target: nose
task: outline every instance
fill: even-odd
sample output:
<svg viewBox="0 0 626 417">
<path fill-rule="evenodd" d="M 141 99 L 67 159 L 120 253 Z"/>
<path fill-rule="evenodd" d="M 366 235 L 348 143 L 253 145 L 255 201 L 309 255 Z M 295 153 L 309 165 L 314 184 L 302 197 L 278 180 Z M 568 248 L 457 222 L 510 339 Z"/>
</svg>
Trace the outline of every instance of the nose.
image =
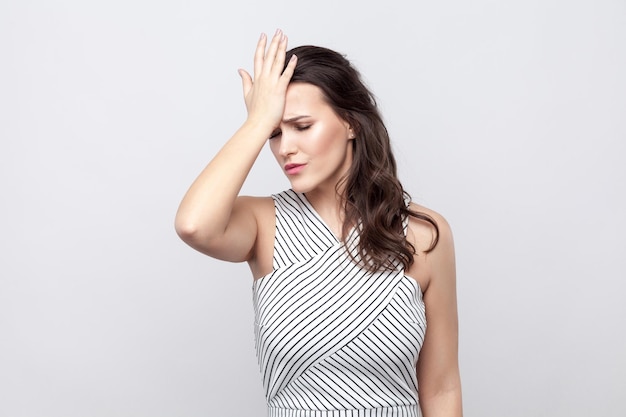
<svg viewBox="0 0 626 417">
<path fill-rule="evenodd" d="M 297 153 L 297 148 L 295 138 L 287 132 L 285 132 L 285 128 L 282 133 L 280 138 L 280 142 L 278 152 L 280 156 L 285 157 L 292 155 Z"/>
</svg>

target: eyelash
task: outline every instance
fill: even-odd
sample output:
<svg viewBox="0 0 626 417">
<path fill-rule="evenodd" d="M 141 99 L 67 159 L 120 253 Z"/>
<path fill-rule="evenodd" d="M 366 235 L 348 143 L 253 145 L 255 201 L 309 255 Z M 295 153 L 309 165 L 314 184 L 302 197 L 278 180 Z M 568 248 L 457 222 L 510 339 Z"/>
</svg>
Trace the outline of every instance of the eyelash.
<svg viewBox="0 0 626 417">
<path fill-rule="evenodd" d="M 304 131 L 310 128 L 312 126 L 310 125 L 304 125 L 300 126 L 295 126 L 295 129 L 300 132 Z M 275 138 L 281 134 L 282 132 L 279 130 L 277 130 L 270 135 L 269 139 L 271 139 Z"/>
<path fill-rule="evenodd" d="M 277 137 L 277 136 L 281 134 L 281 132 L 279 131 L 275 131 L 277 132 L 273 132 L 269 137 L 269 139 L 273 139 Z"/>
</svg>

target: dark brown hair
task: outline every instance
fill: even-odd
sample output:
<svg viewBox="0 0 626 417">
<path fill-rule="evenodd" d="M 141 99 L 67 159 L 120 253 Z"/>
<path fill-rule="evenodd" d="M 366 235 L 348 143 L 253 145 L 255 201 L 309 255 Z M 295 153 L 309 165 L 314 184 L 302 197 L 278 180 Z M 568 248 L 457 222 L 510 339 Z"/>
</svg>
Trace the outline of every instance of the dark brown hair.
<svg viewBox="0 0 626 417">
<path fill-rule="evenodd" d="M 345 216 L 343 226 L 343 240 L 345 245 L 348 231 L 354 225 L 360 225 L 358 253 L 354 259 L 370 270 L 395 269 L 400 261 L 407 270 L 414 261 L 415 248 L 404 236 L 403 219 L 409 216 L 431 223 L 435 230 L 435 237 L 427 251 L 431 251 L 437 244 L 439 233 L 437 223 L 429 215 L 410 210 L 407 203 L 410 199 L 398 179 L 395 159 L 392 153 L 388 132 L 380 115 L 375 98 L 363 82 L 359 73 L 342 54 L 326 48 L 314 46 L 300 46 L 287 51 L 286 62 L 295 54 L 298 60 L 291 82 L 309 83 L 321 89 L 325 100 L 333 109 L 338 116 L 349 123 L 356 137 L 353 141 L 353 163 L 347 175 L 342 181 Z"/>
</svg>

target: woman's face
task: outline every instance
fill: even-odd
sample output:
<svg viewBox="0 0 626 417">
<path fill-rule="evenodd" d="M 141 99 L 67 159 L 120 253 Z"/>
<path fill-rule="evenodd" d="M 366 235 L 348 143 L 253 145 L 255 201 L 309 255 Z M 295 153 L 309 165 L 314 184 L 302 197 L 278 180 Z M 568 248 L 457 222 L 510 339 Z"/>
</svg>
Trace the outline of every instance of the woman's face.
<svg viewBox="0 0 626 417">
<path fill-rule="evenodd" d="M 352 131 L 348 123 L 339 117 L 323 99 L 322 91 L 316 86 L 305 83 L 291 83 L 287 90 L 285 108 L 282 121 L 270 138 L 270 147 L 275 157 L 290 181 L 294 191 L 304 193 L 312 191 L 334 191 L 337 183 L 347 172 L 352 162 Z"/>
</svg>

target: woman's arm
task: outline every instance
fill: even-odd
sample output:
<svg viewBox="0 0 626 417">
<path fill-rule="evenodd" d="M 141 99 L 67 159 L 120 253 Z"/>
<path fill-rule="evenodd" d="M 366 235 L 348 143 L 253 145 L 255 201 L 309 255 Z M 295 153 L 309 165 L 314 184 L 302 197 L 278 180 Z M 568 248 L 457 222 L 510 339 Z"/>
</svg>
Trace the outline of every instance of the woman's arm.
<svg viewBox="0 0 626 417">
<path fill-rule="evenodd" d="M 254 208 L 254 198 L 237 197 L 244 182 L 261 150 L 272 131 L 279 123 L 284 112 L 286 90 L 297 60 L 292 60 L 283 72 L 287 40 L 281 31 L 277 31 L 266 52 L 266 38 L 263 34 L 257 45 L 254 61 L 254 80 L 245 70 L 240 70 L 248 115 L 247 119 L 241 127 L 227 142 L 195 180 L 180 203 L 175 220 L 175 228 L 179 236 L 188 244 L 199 251 L 216 258 L 232 261 L 245 261 L 251 257 L 257 234 L 257 221 Z"/>
<path fill-rule="evenodd" d="M 429 213 L 437 222 L 439 229 L 439 241 L 435 249 L 427 254 L 419 254 L 420 262 L 429 275 L 427 288 L 424 293 L 424 300 L 426 307 L 427 330 L 423 346 L 418 361 L 417 370 L 420 404 L 424 417 L 462 417 L 461 386 L 458 359 L 458 328 L 455 261 L 453 238 L 450 228 L 445 219 L 436 213 Z"/>
</svg>

